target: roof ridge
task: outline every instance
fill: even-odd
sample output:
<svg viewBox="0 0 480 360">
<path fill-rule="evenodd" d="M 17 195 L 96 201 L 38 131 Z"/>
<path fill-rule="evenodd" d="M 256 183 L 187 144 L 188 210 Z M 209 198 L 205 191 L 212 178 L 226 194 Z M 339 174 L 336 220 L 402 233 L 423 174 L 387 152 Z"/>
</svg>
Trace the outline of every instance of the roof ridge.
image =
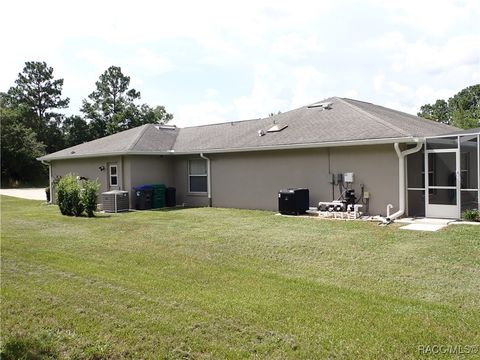
<svg viewBox="0 0 480 360">
<path fill-rule="evenodd" d="M 333 97 L 336 99 L 349 106 L 358 112 L 359 112 L 382 124 L 390 128 L 399 132 L 403 135 L 407 136 L 411 135 L 406 131 L 372 114 L 367 111 L 362 109 L 356 105 L 352 104 L 343 98 L 337 97 Z"/>
<path fill-rule="evenodd" d="M 144 134 L 147 128 L 149 128 L 151 124 L 145 124 L 137 136 L 135 137 L 130 145 L 131 146 L 128 146 L 126 150 L 128 151 L 133 149 L 140 140 L 141 138 Z"/>
<path fill-rule="evenodd" d="M 234 123 L 232 124 L 243 122 L 247 122 L 261 120 L 266 119 L 264 118 L 253 118 L 251 119 L 246 119 L 238 120 L 226 121 L 218 123 L 214 123 L 206 124 L 196 125 L 181 127 L 176 127 L 179 129 L 195 128 L 213 126 L 229 124 Z"/>
</svg>

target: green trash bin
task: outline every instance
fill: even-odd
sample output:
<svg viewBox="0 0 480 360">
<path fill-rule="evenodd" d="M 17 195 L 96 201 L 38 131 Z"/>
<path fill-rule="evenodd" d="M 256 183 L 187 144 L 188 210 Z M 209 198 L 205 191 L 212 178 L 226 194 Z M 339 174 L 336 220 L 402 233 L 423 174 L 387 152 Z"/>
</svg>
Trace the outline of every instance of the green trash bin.
<svg viewBox="0 0 480 360">
<path fill-rule="evenodd" d="M 162 208 L 166 206 L 165 201 L 166 201 L 165 196 L 166 190 L 166 186 L 163 184 L 152 184 L 153 191 L 152 200 L 152 208 Z"/>
</svg>

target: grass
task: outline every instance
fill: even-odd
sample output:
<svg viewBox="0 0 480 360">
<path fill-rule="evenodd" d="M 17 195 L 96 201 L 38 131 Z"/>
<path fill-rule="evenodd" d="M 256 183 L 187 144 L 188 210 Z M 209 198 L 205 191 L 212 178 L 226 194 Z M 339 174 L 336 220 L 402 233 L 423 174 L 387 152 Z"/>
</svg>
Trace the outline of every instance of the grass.
<svg viewBox="0 0 480 360">
<path fill-rule="evenodd" d="M 271 212 L 204 208 L 102 215 L 95 218 L 72 218 L 61 216 L 56 206 L 48 206 L 40 202 L 2 197 L 1 292 L 2 358 L 76 358 L 80 359 L 157 358 L 278 358 L 387 359 L 420 358 L 419 346 L 471 346 L 479 351 L 480 339 L 480 226 L 452 226 L 435 233 L 402 231 L 396 225 L 380 227 L 373 223 L 319 220 L 274 216 Z M 434 358 L 450 358 L 452 354 L 444 353 Z"/>
</svg>

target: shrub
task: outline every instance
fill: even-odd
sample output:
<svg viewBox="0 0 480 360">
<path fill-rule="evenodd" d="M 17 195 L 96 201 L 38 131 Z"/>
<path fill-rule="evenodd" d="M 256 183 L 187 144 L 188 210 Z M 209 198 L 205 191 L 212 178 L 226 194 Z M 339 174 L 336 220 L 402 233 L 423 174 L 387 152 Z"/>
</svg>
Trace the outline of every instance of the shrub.
<svg viewBox="0 0 480 360">
<path fill-rule="evenodd" d="M 79 177 L 69 174 L 59 179 L 56 186 L 57 190 L 57 199 L 60 210 L 63 215 L 72 216 L 81 216 L 85 210 L 88 217 L 93 217 L 97 206 L 97 197 L 100 186 L 97 180 L 93 181 L 87 180 L 83 180 L 79 181 Z"/>
<path fill-rule="evenodd" d="M 85 180 L 83 183 L 83 188 L 81 194 L 81 200 L 85 209 L 86 213 L 88 217 L 93 217 L 97 207 L 97 198 L 100 185 L 97 180 L 93 181 L 89 180 Z"/>
<path fill-rule="evenodd" d="M 63 215 L 72 216 L 80 216 L 83 212 L 84 208 L 83 204 L 81 200 L 81 189 L 79 184 L 75 176 L 71 174 L 68 174 L 60 179 L 57 186 L 57 195 L 58 203 L 60 210 Z"/>
<path fill-rule="evenodd" d="M 463 217 L 465 220 L 472 221 L 479 221 L 480 219 L 480 215 L 478 210 L 472 209 L 471 210 L 467 210 L 463 212 Z"/>
</svg>

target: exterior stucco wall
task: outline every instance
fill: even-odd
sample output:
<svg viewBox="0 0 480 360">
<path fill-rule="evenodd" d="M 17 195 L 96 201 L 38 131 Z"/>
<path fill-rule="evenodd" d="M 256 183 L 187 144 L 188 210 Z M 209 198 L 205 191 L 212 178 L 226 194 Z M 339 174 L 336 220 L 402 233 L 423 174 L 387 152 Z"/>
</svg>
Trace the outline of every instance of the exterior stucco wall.
<svg viewBox="0 0 480 360">
<path fill-rule="evenodd" d="M 329 173 L 338 173 L 353 172 L 355 177 L 353 187 L 360 196 L 360 184 L 365 184 L 365 190 L 370 192 L 369 213 L 386 215 L 386 206 L 390 203 L 398 209 L 398 159 L 392 145 L 379 145 L 377 146 L 365 146 L 293 150 L 214 154 L 207 155 L 211 160 L 212 192 L 212 205 L 216 207 L 227 207 L 274 210 L 278 208 L 277 195 L 279 190 L 290 187 L 307 187 L 310 191 L 310 205 L 315 206 L 321 201 L 329 201 L 339 196 L 338 185 L 332 190 Z M 177 202 L 193 206 L 208 206 L 207 196 L 193 196 L 188 194 L 188 172 L 187 165 L 189 157 L 175 157 L 174 170 L 177 193 Z"/>
<path fill-rule="evenodd" d="M 369 213 L 372 215 L 381 215 L 386 216 L 386 208 L 389 203 L 393 205 L 393 211 L 397 211 L 399 206 L 398 199 L 399 195 L 398 192 L 399 181 L 398 174 L 398 159 L 392 143 L 392 145 L 361 146 L 349 147 L 337 147 L 331 149 L 331 171 L 335 173 L 354 172 L 354 180 L 353 187 L 356 191 L 356 195 L 360 196 L 360 184 L 364 184 L 366 191 L 370 192 Z"/>
<path fill-rule="evenodd" d="M 130 191 L 131 208 L 134 208 L 134 193 L 133 188 L 138 186 L 150 184 L 163 184 L 167 186 L 174 186 L 172 165 L 173 161 L 172 157 L 150 155 L 146 156 L 137 155 L 133 156 L 125 156 L 123 160 L 124 166 L 124 171 L 125 185 L 124 189 Z"/>
<path fill-rule="evenodd" d="M 313 150 L 266 151 L 245 153 L 217 154 L 211 156 L 212 176 L 212 200 L 213 206 L 274 210 L 278 209 L 278 190 L 291 187 L 304 187 L 310 189 L 310 202 L 312 206 L 321 199 L 326 200 L 331 200 L 331 188 L 328 183 L 328 149 L 315 149 Z"/>
<path fill-rule="evenodd" d="M 355 177 L 353 187 L 356 191 L 356 195 L 360 196 L 360 185 L 364 183 L 365 189 L 370 193 L 369 214 L 386 215 L 386 206 L 390 203 L 394 206 L 394 210 L 398 209 L 398 159 L 392 145 L 376 145 L 374 146 L 360 146 L 310 149 L 214 154 L 207 155 L 211 160 L 212 205 L 218 207 L 226 207 L 273 210 L 277 210 L 277 194 L 280 189 L 292 187 L 307 187 L 310 191 L 310 205 L 315 206 L 321 201 L 329 201 L 339 196 L 338 185 L 333 190 L 330 181 L 330 174 L 353 172 Z M 177 188 L 177 204 L 184 204 L 188 206 L 208 206 L 209 202 L 207 194 L 190 194 L 188 190 L 188 159 L 199 159 L 198 155 L 186 156 L 155 156 L 127 156 L 119 157 L 52 161 L 52 176 L 62 176 L 70 172 L 93 179 L 98 178 L 101 184 L 101 192 L 108 190 L 108 170 L 100 171 L 99 167 L 103 165 L 108 169 L 108 164 L 114 162 L 118 164 L 119 176 L 119 188 L 130 191 L 131 206 L 133 207 L 133 187 L 146 184 L 160 183 Z"/>
<path fill-rule="evenodd" d="M 188 187 L 188 160 L 193 159 L 197 159 L 201 158 L 197 155 L 190 156 L 173 156 L 173 178 L 176 189 L 176 200 L 177 204 L 181 205 L 183 204 L 187 206 L 196 206 L 201 207 L 210 205 L 207 194 L 190 194 Z"/>
<path fill-rule="evenodd" d="M 51 162 L 52 180 L 53 180 L 57 177 L 61 177 L 70 173 L 93 180 L 97 179 L 100 184 L 100 193 L 113 189 L 123 189 L 123 177 L 120 175 L 123 173 L 121 156 L 116 157 L 109 157 L 89 158 L 65 160 L 56 160 Z M 117 164 L 119 176 L 118 179 L 118 186 L 110 188 L 108 182 L 108 164 Z M 52 195 L 52 199 L 55 203 L 55 190 Z M 103 171 L 99 170 L 101 166 L 105 167 Z"/>
</svg>

